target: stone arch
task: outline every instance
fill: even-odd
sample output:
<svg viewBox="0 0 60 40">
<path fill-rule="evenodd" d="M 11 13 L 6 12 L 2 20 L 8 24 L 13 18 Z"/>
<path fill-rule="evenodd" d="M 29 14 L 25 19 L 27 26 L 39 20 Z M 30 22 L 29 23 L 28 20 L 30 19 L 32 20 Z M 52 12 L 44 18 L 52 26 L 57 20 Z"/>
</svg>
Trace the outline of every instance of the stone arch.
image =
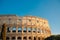
<svg viewBox="0 0 60 40">
<path fill-rule="evenodd" d="M 19 40 L 21 40 L 21 37 L 16 38 Z"/>
<path fill-rule="evenodd" d="M 24 40 L 27 40 L 27 37 L 23 37 Z"/>
<path fill-rule="evenodd" d="M 11 38 L 7 37 L 6 36 L 6 40 L 9 40 Z"/>
<path fill-rule="evenodd" d="M 34 40 L 36 40 L 36 37 L 34 37 Z"/>
<path fill-rule="evenodd" d="M 38 37 L 38 40 L 40 40 L 40 37 Z"/>
<path fill-rule="evenodd" d="M 12 40 L 15 40 L 17 38 L 13 37 L 12 36 Z"/>
<path fill-rule="evenodd" d="M 32 40 L 31 36 L 30 35 L 29 40 Z"/>
</svg>

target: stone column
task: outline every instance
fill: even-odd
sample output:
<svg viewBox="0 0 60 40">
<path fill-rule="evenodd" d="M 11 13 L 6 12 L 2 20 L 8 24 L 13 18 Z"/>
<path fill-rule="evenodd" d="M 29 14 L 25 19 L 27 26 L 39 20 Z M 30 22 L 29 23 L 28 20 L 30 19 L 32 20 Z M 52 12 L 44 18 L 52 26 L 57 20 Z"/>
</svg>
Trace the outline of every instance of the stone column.
<svg viewBox="0 0 60 40">
<path fill-rule="evenodd" d="M 10 40 L 13 40 L 11 38 L 10 36 Z"/>
<path fill-rule="evenodd" d="M 22 40 L 23 40 L 23 36 L 22 35 Z"/>
<path fill-rule="evenodd" d="M 3 24 L 2 27 L 2 40 L 6 40 L 6 24 Z"/>
<path fill-rule="evenodd" d="M 16 35 L 16 40 L 17 40 L 17 36 Z"/>
</svg>

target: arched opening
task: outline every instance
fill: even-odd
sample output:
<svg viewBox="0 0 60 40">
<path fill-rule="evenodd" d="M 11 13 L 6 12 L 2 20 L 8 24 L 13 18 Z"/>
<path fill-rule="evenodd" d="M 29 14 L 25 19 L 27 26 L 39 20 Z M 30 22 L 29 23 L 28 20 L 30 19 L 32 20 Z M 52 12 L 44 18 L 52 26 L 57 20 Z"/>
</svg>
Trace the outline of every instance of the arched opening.
<svg viewBox="0 0 60 40">
<path fill-rule="evenodd" d="M 12 40 L 15 40 L 15 37 L 12 37 Z"/>
<path fill-rule="evenodd" d="M 31 30 L 31 27 L 29 27 L 27 28 L 28 32 L 31 32 L 32 28 Z"/>
<path fill-rule="evenodd" d="M 22 32 L 22 28 L 20 27 L 18 27 L 18 32 Z"/>
<path fill-rule="evenodd" d="M 40 37 L 38 37 L 38 40 L 40 40 Z"/>
<path fill-rule="evenodd" d="M 7 30 L 7 32 L 10 32 L 10 27 L 8 27 Z"/>
<path fill-rule="evenodd" d="M 23 29 L 23 32 L 27 32 L 27 28 L 25 26 Z"/>
<path fill-rule="evenodd" d="M 32 40 L 30 36 L 29 39 L 30 40 Z"/>
<path fill-rule="evenodd" d="M 16 32 L 16 27 L 13 27 L 12 30 L 12 32 Z"/>
<path fill-rule="evenodd" d="M 32 30 L 35 34 L 36 31 L 36 28 L 32 28 Z"/>
<path fill-rule="evenodd" d="M 27 40 L 27 37 L 22 38 L 25 40 Z"/>
<path fill-rule="evenodd" d="M 6 37 L 6 40 L 9 40 L 9 37 Z"/>
<path fill-rule="evenodd" d="M 34 37 L 34 40 L 36 40 L 36 37 Z"/>
<path fill-rule="evenodd" d="M 16 38 L 19 40 L 21 40 L 21 37 Z"/>
<path fill-rule="evenodd" d="M 41 39 L 44 40 L 44 38 Z"/>
<path fill-rule="evenodd" d="M 39 33 L 42 31 L 38 28 L 37 32 L 38 30 L 38 34 Z"/>
</svg>

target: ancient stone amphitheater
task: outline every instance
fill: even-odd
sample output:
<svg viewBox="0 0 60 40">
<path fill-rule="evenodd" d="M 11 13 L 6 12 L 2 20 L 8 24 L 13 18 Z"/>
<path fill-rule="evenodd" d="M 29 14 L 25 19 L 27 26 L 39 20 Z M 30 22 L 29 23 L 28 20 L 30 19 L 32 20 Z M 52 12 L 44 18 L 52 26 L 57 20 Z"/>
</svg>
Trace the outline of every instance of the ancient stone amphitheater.
<svg viewBox="0 0 60 40">
<path fill-rule="evenodd" d="M 1 35 L 2 29 L 3 27 L 2 26 L 5 22 L 7 26 L 6 27 L 6 40 L 44 40 L 44 38 L 49 37 L 51 34 L 50 28 L 47 20 L 39 17 L 33 16 L 24 16 L 22 17 L 14 15 L 0 15 L 0 37 Z"/>
</svg>

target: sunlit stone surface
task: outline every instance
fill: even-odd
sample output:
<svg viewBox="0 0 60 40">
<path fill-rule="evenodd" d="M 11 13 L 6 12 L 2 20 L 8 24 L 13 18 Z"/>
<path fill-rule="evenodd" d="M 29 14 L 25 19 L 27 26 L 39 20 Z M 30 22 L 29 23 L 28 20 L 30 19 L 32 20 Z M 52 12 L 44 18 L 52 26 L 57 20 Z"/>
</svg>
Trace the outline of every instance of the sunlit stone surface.
<svg viewBox="0 0 60 40">
<path fill-rule="evenodd" d="M 49 37 L 51 34 L 50 28 L 47 20 L 39 17 L 31 16 L 26 16 L 22 17 L 14 15 L 0 15 L 0 37 L 1 35 L 2 26 L 5 22 L 7 24 L 6 29 L 6 40 L 44 40 L 44 38 Z"/>
</svg>

